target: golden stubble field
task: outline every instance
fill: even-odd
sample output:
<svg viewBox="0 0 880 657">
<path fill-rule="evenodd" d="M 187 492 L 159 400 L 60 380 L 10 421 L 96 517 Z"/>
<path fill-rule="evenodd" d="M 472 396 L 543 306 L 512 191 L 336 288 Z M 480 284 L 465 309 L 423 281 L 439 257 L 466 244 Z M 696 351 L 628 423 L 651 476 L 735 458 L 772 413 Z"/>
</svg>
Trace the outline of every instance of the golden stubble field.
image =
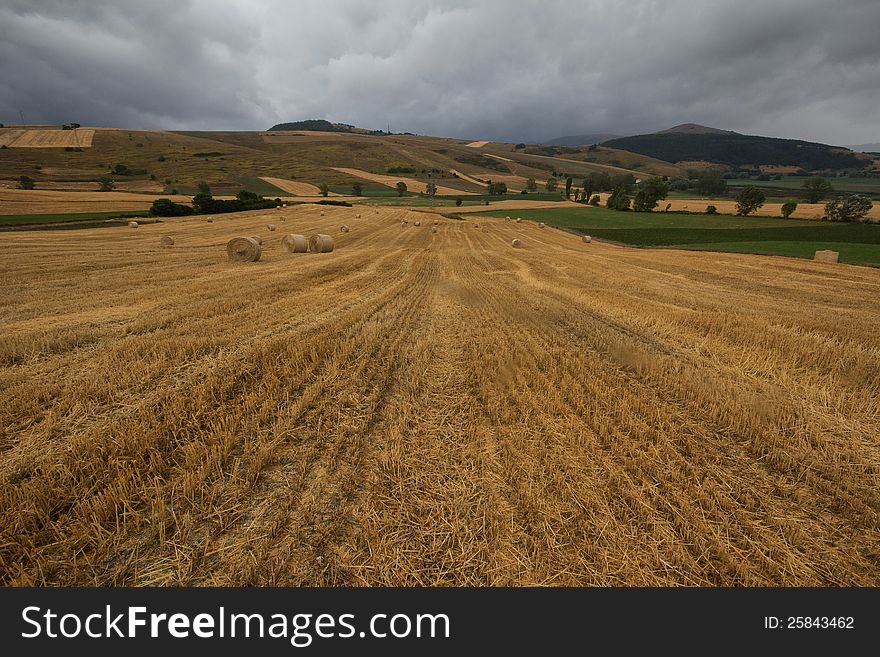
<svg viewBox="0 0 880 657">
<path fill-rule="evenodd" d="M 212 224 L 193 218 L 140 227 L 6 234 L 0 294 L 0 582 L 7 585 L 865 585 L 880 585 L 880 271 L 866 268 L 751 256 L 629 249 L 597 244 L 548 228 L 481 217 L 460 221 L 399 209 L 300 207 L 219 217 Z M 284 233 L 332 233 L 337 249 L 329 254 L 288 254 L 278 246 Z M 224 243 L 237 235 L 264 237 L 264 260 L 250 265 L 227 262 Z M 158 246 L 162 235 L 174 236 L 173 248 Z"/>
</svg>

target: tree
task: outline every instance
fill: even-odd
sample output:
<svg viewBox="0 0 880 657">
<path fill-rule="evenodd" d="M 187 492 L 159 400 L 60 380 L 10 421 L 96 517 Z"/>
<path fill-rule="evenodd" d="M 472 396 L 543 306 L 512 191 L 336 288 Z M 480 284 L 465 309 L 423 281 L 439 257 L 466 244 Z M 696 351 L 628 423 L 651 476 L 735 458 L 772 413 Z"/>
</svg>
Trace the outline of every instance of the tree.
<svg viewBox="0 0 880 657">
<path fill-rule="evenodd" d="M 721 173 L 717 171 L 705 171 L 698 175 L 696 186 L 697 190 L 700 195 L 709 197 L 720 196 L 726 193 L 727 187 L 727 183 L 723 178 Z"/>
<path fill-rule="evenodd" d="M 506 183 L 502 182 L 495 182 L 489 181 L 487 188 L 488 194 L 492 196 L 504 195 L 507 194 L 507 188 Z"/>
<path fill-rule="evenodd" d="M 804 198 L 810 203 L 818 203 L 834 192 L 833 186 L 823 178 L 818 176 L 814 176 L 809 178 L 802 183 L 802 188 L 804 191 Z"/>
<path fill-rule="evenodd" d="M 526 183 L 526 190 L 529 192 L 535 192 L 537 189 L 537 184 L 535 179 L 533 178 L 529 178 Z"/>
<path fill-rule="evenodd" d="M 781 211 L 783 218 L 788 219 L 793 213 L 796 209 L 798 204 L 794 201 L 786 201 L 781 207 Z"/>
<path fill-rule="evenodd" d="M 426 192 L 429 196 L 433 198 L 436 194 L 437 188 L 436 184 L 432 181 L 428 181 L 426 187 Z"/>
<path fill-rule="evenodd" d="M 214 205 L 214 200 L 211 194 L 198 193 L 192 197 L 192 205 L 196 213 L 205 214 L 212 212 Z"/>
<path fill-rule="evenodd" d="M 262 200 L 261 196 L 253 192 L 243 189 L 237 193 L 236 198 L 243 202 L 252 202 Z"/>
<path fill-rule="evenodd" d="M 396 188 L 398 193 L 398 196 L 402 197 L 405 193 L 407 190 L 407 185 L 403 182 L 401 181 L 396 184 Z"/>
<path fill-rule="evenodd" d="M 524 149 L 526 147 L 525 143 L 519 143 L 515 145 L 514 148 L 516 150 Z"/>
<path fill-rule="evenodd" d="M 352 184 L 352 194 L 355 196 L 361 196 L 363 191 L 362 184 L 358 182 L 356 182 Z"/>
<path fill-rule="evenodd" d="M 630 199 L 627 193 L 625 186 L 617 186 L 612 192 L 606 202 L 606 206 L 610 209 L 624 211 L 630 209 Z"/>
<path fill-rule="evenodd" d="M 204 194 L 211 195 L 211 191 L 210 187 L 207 182 L 203 181 L 198 183 L 198 192 Z"/>
<path fill-rule="evenodd" d="M 462 199 L 460 198 L 456 198 L 455 201 L 455 205 L 457 206 L 461 206 L 462 204 Z"/>
<path fill-rule="evenodd" d="M 584 186 L 589 187 L 594 192 L 600 192 L 609 191 L 613 189 L 611 177 L 607 172 L 593 172 L 588 176 L 589 184 Z"/>
<path fill-rule="evenodd" d="M 126 164 L 119 163 L 114 166 L 113 173 L 117 175 L 128 175 L 129 169 Z"/>
<path fill-rule="evenodd" d="M 600 201 L 600 197 L 598 194 L 594 194 L 589 200 L 589 204 L 593 206 L 599 206 Z"/>
<path fill-rule="evenodd" d="M 108 176 L 101 176 L 99 179 L 99 191 L 105 192 L 107 191 L 111 191 L 115 188 L 115 184 L 113 180 Z"/>
<path fill-rule="evenodd" d="M 867 221 L 867 215 L 873 206 L 872 201 L 867 197 L 860 195 L 851 195 L 842 199 L 838 198 L 827 203 L 825 207 L 825 218 L 830 221 L 849 222 L 863 222 Z"/>
<path fill-rule="evenodd" d="M 593 192 L 593 187 L 594 183 L 592 175 L 587 176 L 583 179 L 584 199 L 585 201 L 591 197 Z"/>
<path fill-rule="evenodd" d="M 546 180 L 545 188 L 547 192 L 554 192 L 557 188 L 557 182 L 556 178 L 551 176 Z"/>
<path fill-rule="evenodd" d="M 746 216 L 755 211 L 763 205 L 765 201 L 765 193 L 757 187 L 753 186 L 747 186 L 742 188 L 735 198 L 737 210 L 737 214 L 741 216 Z"/>
<path fill-rule="evenodd" d="M 653 177 L 640 185 L 635 197 L 633 205 L 633 209 L 638 212 L 649 212 L 655 208 L 660 200 L 665 199 L 668 194 L 668 184 L 659 177 Z"/>
<path fill-rule="evenodd" d="M 325 183 L 320 183 L 319 188 L 320 194 L 324 197 L 328 197 L 329 193 L 329 186 Z"/>
<path fill-rule="evenodd" d="M 18 188 L 24 190 L 30 190 L 34 189 L 35 185 L 35 181 L 28 176 L 22 175 L 19 179 Z"/>
<path fill-rule="evenodd" d="M 717 214 L 717 209 L 715 205 L 708 205 L 706 209 L 706 214 L 710 215 L 714 215 Z"/>
<path fill-rule="evenodd" d="M 588 152 L 594 152 L 598 151 L 598 145 L 596 144 L 592 144 L 587 148 Z"/>
<path fill-rule="evenodd" d="M 568 199 L 571 195 L 571 189 L 573 181 L 571 176 L 567 176 L 565 182 L 565 195 Z"/>
</svg>

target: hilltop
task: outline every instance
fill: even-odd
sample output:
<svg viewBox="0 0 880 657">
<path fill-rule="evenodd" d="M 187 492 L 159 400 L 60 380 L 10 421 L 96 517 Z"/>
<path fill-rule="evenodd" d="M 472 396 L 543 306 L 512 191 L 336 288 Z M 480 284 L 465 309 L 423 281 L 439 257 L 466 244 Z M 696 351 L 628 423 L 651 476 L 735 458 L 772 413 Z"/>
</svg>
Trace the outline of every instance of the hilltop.
<svg viewBox="0 0 880 657">
<path fill-rule="evenodd" d="M 863 169 L 871 164 L 871 159 L 848 149 L 814 142 L 749 135 L 692 124 L 684 124 L 658 132 L 613 139 L 603 144 L 608 147 L 625 150 L 672 163 L 700 161 L 732 167 L 790 166 L 808 171 L 817 170 Z"/>
<path fill-rule="evenodd" d="M 343 123 L 332 123 L 326 120 L 320 119 L 310 119 L 299 121 L 276 124 L 268 130 L 271 131 L 309 131 L 332 132 L 346 133 L 369 134 L 377 135 L 390 134 L 380 130 L 370 130 Z"/>
</svg>

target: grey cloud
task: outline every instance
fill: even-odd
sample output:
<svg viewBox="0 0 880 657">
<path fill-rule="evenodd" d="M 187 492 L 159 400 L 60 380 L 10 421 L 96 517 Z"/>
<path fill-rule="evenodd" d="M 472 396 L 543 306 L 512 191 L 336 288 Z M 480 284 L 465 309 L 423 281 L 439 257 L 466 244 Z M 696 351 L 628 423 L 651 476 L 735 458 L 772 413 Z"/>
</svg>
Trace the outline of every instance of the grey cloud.
<svg viewBox="0 0 880 657">
<path fill-rule="evenodd" d="M 308 0 L 303 2 L 227 0 L 81 2 L 0 0 L 0 121 L 17 121 L 19 108 L 31 122 L 77 121 L 88 124 L 147 128 L 262 129 L 278 121 L 317 118 L 437 135 L 512 140 L 537 140 L 584 132 L 641 133 L 688 121 L 748 132 L 848 144 L 880 140 L 880 46 L 876 37 L 880 4 L 872 0 L 829 2 L 823 0 L 731 1 L 635 0 L 626 4 L 600 0 L 576 3 L 557 1 L 400 1 Z"/>
</svg>

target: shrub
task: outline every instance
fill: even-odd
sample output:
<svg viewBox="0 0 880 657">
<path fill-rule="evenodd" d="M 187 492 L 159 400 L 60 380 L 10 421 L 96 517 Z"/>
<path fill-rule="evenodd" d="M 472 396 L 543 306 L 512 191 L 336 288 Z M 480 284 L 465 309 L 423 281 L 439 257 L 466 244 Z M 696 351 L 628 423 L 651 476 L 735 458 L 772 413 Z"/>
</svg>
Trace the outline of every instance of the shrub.
<svg viewBox="0 0 880 657">
<path fill-rule="evenodd" d="M 34 189 L 35 185 L 35 181 L 27 175 L 20 176 L 18 185 L 19 189 L 28 190 Z"/>
<path fill-rule="evenodd" d="M 169 199 L 165 198 L 161 198 L 154 201 L 150 209 L 150 214 L 154 216 L 163 216 L 167 217 L 174 216 L 184 216 L 191 215 L 195 212 L 191 207 L 173 202 Z"/>
<path fill-rule="evenodd" d="M 114 181 L 108 176 L 101 176 L 99 179 L 99 191 L 105 192 L 106 191 L 112 191 L 115 186 Z"/>
<path fill-rule="evenodd" d="M 598 194 L 594 194 L 589 200 L 589 204 L 593 206 L 599 206 L 600 202 L 600 196 Z"/>
<path fill-rule="evenodd" d="M 717 214 L 717 210 L 716 206 L 712 205 L 708 205 L 706 209 L 706 214 L 710 215 L 714 215 Z"/>
<path fill-rule="evenodd" d="M 162 162 L 166 161 L 166 157 L 164 155 L 160 155 L 157 159 L 157 161 Z"/>
<path fill-rule="evenodd" d="M 462 205 L 462 199 L 460 198 L 456 198 L 455 200 L 455 204 L 457 207 Z"/>
<path fill-rule="evenodd" d="M 416 168 L 411 166 L 395 166 L 387 169 L 387 173 L 392 174 L 413 174 L 417 173 Z"/>
<path fill-rule="evenodd" d="M 783 218 L 788 219 L 793 213 L 796 209 L 798 204 L 794 201 L 786 201 L 781 207 L 781 211 Z"/>
</svg>

